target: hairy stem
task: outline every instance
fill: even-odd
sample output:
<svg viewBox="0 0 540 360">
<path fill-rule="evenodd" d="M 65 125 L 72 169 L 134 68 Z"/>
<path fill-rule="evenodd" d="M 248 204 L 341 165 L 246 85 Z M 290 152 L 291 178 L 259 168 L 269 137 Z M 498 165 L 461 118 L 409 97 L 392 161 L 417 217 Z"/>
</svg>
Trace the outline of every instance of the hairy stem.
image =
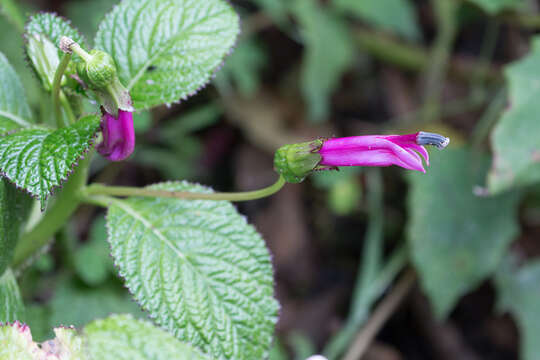
<svg viewBox="0 0 540 360">
<path fill-rule="evenodd" d="M 63 56 L 61 61 L 57 68 L 55 73 L 53 82 L 51 95 L 57 123 L 57 127 L 62 127 L 65 125 L 63 119 L 60 106 L 61 101 L 61 97 L 63 98 L 62 105 L 66 108 L 70 109 L 69 102 L 67 102 L 67 99 L 60 89 L 63 76 L 71 60 L 71 54 L 65 53 Z M 74 122 L 72 119 L 73 115 L 72 111 L 68 110 L 66 114 L 70 122 Z M 71 117 L 70 117 L 69 113 L 71 113 Z"/>
<path fill-rule="evenodd" d="M 123 197 L 129 196 L 150 197 L 175 198 L 180 199 L 203 200 L 224 200 L 236 202 L 254 200 L 270 196 L 280 190 L 286 183 L 281 175 L 274 184 L 262 189 L 253 191 L 243 192 L 219 193 L 202 193 L 158 190 L 146 188 L 127 187 L 119 186 L 108 186 L 101 184 L 92 184 L 87 187 L 85 191 L 86 196 L 85 201 L 89 200 L 96 195 L 116 196 Z"/>
<path fill-rule="evenodd" d="M 91 156 L 87 155 L 85 158 L 80 160 L 79 165 L 64 185 L 61 191 L 56 197 L 54 204 L 47 211 L 40 221 L 36 226 L 22 236 L 16 248 L 13 263 L 13 267 L 18 267 L 35 254 L 48 243 L 55 233 L 60 230 L 78 207 L 81 201 L 79 196 L 87 181 L 88 168 Z"/>
</svg>

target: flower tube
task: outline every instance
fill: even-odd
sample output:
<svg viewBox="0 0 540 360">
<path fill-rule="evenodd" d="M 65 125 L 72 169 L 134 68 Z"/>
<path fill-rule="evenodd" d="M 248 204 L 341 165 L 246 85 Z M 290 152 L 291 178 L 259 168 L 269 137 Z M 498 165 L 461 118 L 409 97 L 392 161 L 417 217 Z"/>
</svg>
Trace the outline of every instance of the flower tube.
<svg viewBox="0 0 540 360">
<path fill-rule="evenodd" d="M 400 135 L 373 135 L 326 139 L 321 139 L 310 142 L 285 146 L 277 150 L 274 162 L 276 170 L 285 177 L 288 182 L 301 182 L 311 171 L 316 170 L 334 169 L 341 166 L 387 166 L 396 165 L 406 169 L 419 171 L 425 173 L 422 157 L 429 167 L 429 155 L 424 146 L 431 145 L 443 149 L 448 145 L 450 140 L 442 135 L 424 132 L 419 132 L 414 134 Z"/>
<path fill-rule="evenodd" d="M 112 161 L 120 161 L 124 160 L 130 156 L 134 149 L 135 143 L 135 136 L 132 112 L 122 110 L 118 109 L 118 116 L 116 117 L 104 111 L 101 121 L 101 127 L 103 140 L 97 147 L 97 151 L 103 156 Z"/>
</svg>

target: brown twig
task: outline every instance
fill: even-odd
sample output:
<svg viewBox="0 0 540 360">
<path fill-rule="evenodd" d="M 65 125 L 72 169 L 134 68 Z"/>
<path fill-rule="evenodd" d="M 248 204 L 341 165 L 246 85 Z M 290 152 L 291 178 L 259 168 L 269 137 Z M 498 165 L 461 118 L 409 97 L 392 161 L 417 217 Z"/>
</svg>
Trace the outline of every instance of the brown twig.
<svg viewBox="0 0 540 360">
<path fill-rule="evenodd" d="M 357 335 L 352 345 L 347 352 L 343 360 L 359 360 L 366 351 L 368 347 L 384 324 L 394 312 L 409 292 L 416 281 L 416 275 L 412 269 L 404 273 L 397 283 L 381 302 L 374 311 L 364 327 Z"/>
</svg>

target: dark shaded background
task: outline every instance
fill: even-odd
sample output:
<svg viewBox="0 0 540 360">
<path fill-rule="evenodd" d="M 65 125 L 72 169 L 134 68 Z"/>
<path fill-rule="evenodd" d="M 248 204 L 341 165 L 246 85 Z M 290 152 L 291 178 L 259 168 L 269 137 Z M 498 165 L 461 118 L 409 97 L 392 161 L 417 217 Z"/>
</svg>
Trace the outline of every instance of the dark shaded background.
<svg viewBox="0 0 540 360">
<path fill-rule="evenodd" d="M 461 9 L 459 29 L 449 53 L 449 70 L 437 74 L 442 90 L 439 115 L 431 116 L 420 111 L 426 99 L 426 70 L 434 59 L 428 55 L 420 65 L 396 61 L 373 50 L 369 40 L 402 43 L 406 41 L 380 33 L 358 20 L 348 21 L 357 47 L 353 66 L 341 77 L 331 97 L 329 115 L 319 122 L 310 121 L 299 83 L 304 46 L 294 26 L 296 19 L 289 19 L 293 27 L 289 31 L 275 24 L 254 2 L 232 1 L 242 14 L 245 37 L 240 40 L 239 46 L 249 37 L 257 50 L 243 50 L 243 58 L 225 64 L 223 73 L 209 86 L 187 101 L 171 107 L 161 107 L 137 118 L 138 136 L 137 151 L 131 160 L 117 165 L 98 161 L 91 180 L 113 184 L 140 186 L 168 179 L 188 179 L 207 184 L 221 191 L 241 191 L 264 187 L 275 179 L 272 163 L 273 152 L 279 145 L 323 136 L 360 135 L 392 131 L 402 133 L 421 129 L 438 131 L 451 136 L 453 143 L 462 143 L 471 137 L 480 117 L 501 86 L 501 66 L 526 55 L 532 31 L 504 17 L 488 17 L 469 3 Z M 321 349 L 343 325 L 348 315 L 368 221 L 369 197 L 365 171 L 359 170 L 336 175 L 320 174 L 299 185 L 288 185 L 273 197 L 237 205 L 262 234 L 273 256 L 277 295 L 282 308 L 277 329 L 280 347 L 293 359 L 300 359 Z M 80 326 L 91 319 L 113 312 L 131 312 L 142 315 L 111 270 L 101 211 L 91 207 L 82 207 L 67 230 L 61 234 L 49 254 L 43 256 L 23 275 L 22 290 L 26 301 L 34 304 L 30 309 L 29 321 L 36 338 L 43 339 L 53 324 L 70 323 Z M 446 321 L 436 321 L 426 298 L 416 284 L 382 328 L 364 358 L 381 360 L 408 359 L 518 359 L 519 338 L 515 323 L 509 316 L 495 312 L 495 295 L 493 285 L 488 280 L 462 299 Z M 381 171 L 384 187 L 384 238 L 388 253 L 405 239 L 407 185 L 400 168 L 386 168 Z M 25 1 L 27 9 L 53 11 L 67 17 L 91 39 L 93 30 L 113 2 L 101 0 Z M 539 254 L 540 216 L 534 206 L 523 206 L 520 212 L 521 234 L 512 248 L 532 257 Z M 412 46 L 427 52 L 436 39 L 437 24 L 430 1 L 414 1 L 423 38 Z M 8 25 L 3 22 L 0 48 L 22 72 L 22 45 Z M 32 77 L 24 75 L 25 83 L 32 84 Z M 479 146 L 488 147 L 484 136 Z M 273 359 L 280 359 L 277 349 Z"/>
</svg>

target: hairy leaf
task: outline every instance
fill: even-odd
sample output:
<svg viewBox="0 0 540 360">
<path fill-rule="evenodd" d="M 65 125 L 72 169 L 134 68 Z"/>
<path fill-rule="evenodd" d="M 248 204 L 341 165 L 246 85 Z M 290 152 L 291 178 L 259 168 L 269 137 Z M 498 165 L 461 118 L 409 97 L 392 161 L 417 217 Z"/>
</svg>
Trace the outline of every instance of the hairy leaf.
<svg viewBox="0 0 540 360">
<path fill-rule="evenodd" d="M 87 360 L 86 354 L 83 350 L 83 342 L 82 337 L 78 336 L 75 329 L 62 327 L 54 329 L 56 337 L 39 345 L 33 340 L 30 328 L 27 326 L 17 321 L 11 324 L 0 325 L 0 359 L 5 360 Z"/>
<path fill-rule="evenodd" d="M 515 9 L 519 7 L 524 5 L 524 0 L 468 0 L 473 3 L 474 3 L 483 9 L 487 12 L 491 14 L 495 14 L 504 10 L 511 9 Z"/>
<path fill-rule="evenodd" d="M 71 38 L 82 46 L 85 46 L 83 39 L 76 29 L 71 28 L 69 21 L 54 14 L 42 12 L 31 17 L 25 29 L 25 36 L 27 40 L 27 55 L 34 69 L 41 80 L 46 90 L 51 90 L 55 72 L 63 55 L 62 51 L 58 47 L 61 36 L 66 36 Z"/>
<path fill-rule="evenodd" d="M 24 307 L 18 285 L 11 269 L 7 269 L 0 277 L 0 323 L 14 322 L 16 320 L 22 320 L 24 317 Z"/>
<path fill-rule="evenodd" d="M 16 133 L 0 138 L 0 172 L 19 187 L 24 189 L 32 195 L 40 199 L 43 207 L 46 198 L 52 193 L 53 189 L 61 185 L 68 177 L 80 158 L 90 147 L 95 134 L 99 127 L 100 119 L 98 115 L 91 115 L 83 118 L 73 125 L 55 130 L 43 128 L 32 128 L 24 129 Z"/>
<path fill-rule="evenodd" d="M 32 199 L 22 191 L 17 189 L 5 179 L 0 179 L 0 277 L 11 261 L 19 236 L 21 227 L 27 217 L 32 203 Z"/>
<path fill-rule="evenodd" d="M 0 324 L 0 350 L 0 359 L 5 360 L 37 360 L 42 359 L 44 354 L 32 338 L 31 332 L 29 327 L 19 322 L 16 322 L 12 324 Z"/>
<path fill-rule="evenodd" d="M 540 282 L 540 259 L 533 260 L 518 268 L 515 264 L 515 260 L 509 257 L 507 259 L 496 273 L 495 282 L 497 289 L 498 301 L 497 305 L 500 310 L 508 311 L 516 318 L 519 329 L 521 333 L 520 339 L 521 345 L 521 359 L 526 360 L 532 360 L 537 359 L 540 352 L 540 344 L 538 341 L 540 334 L 540 314 L 538 311 L 538 305 L 540 302 L 540 288 L 538 285 Z"/>
<path fill-rule="evenodd" d="M 505 72 L 509 89 L 510 105 L 493 131 L 491 139 L 494 154 L 492 167 L 488 177 L 488 185 L 491 192 L 497 193 L 513 187 L 529 185 L 540 181 L 540 124 L 537 117 L 540 110 L 540 103 L 537 99 L 540 95 L 540 37 L 534 37 L 531 52 L 526 58 L 506 67 Z"/>
<path fill-rule="evenodd" d="M 8 62 L 7 58 L 0 52 L 0 134 L 23 127 L 29 126 L 32 122 L 32 117 L 29 105 L 28 105 L 23 87 L 15 71 Z"/>
<path fill-rule="evenodd" d="M 107 15 L 100 25 L 95 41 L 96 47 L 109 52 L 117 63 L 120 80 L 129 90 L 136 109 L 145 109 L 162 104 L 175 102 L 194 93 L 209 81 L 212 74 L 222 62 L 225 55 L 231 50 L 239 31 L 239 22 L 238 17 L 230 5 L 224 0 L 124 0 Z"/>
<path fill-rule="evenodd" d="M 86 326 L 84 330 L 84 335 L 87 341 L 89 352 L 93 359 L 108 360 L 145 360 L 149 359 L 156 360 L 207 360 L 211 359 L 189 345 L 178 340 L 168 333 L 156 327 L 147 321 L 137 320 L 128 315 L 115 315 L 103 320 L 98 320 Z"/>
<path fill-rule="evenodd" d="M 155 198 L 131 198 L 113 202 L 109 209 L 107 217 L 112 254 L 116 264 L 135 298 L 159 324 L 175 334 L 177 338 L 187 341 L 219 359 L 264 359 L 268 354 L 274 329 L 278 306 L 273 296 L 273 281 L 270 257 L 260 236 L 235 209 L 228 201 L 201 201 Z M 183 182 L 156 184 L 151 189 L 175 191 L 210 192 L 207 188 Z"/>
<path fill-rule="evenodd" d="M 519 196 L 513 192 L 493 197 L 480 197 L 473 194 L 474 187 L 481 183 L 486 169 L 487 159 L 465 150 L 448 149 L 443 152 L 433 154 L 428 174 L 411 174 L 409 178 L 412 187 L 408 200 L 410 219 L 408 230 L 408 239 L 410 243 L 413 262 L 419 274 L 422 286 L 431 300 L 436 314 L 441 318 L 446 316 L 460 297 L 475 287 L 495 270 L 510 243 L 517 234 L 517 207 Z"/>
<path fill-rule="evenodd" d="M 308 106 L 310 118 L 315 121 L 325 120 L 329 113 L 329 99 L 332 93 L 338 85 L 342 75 L 352 63 L 354 51 L 354 47 L 346 26 L 341 19 L 311 0 L 296 0 L 293 10 L 302 28 L 302 33 L 306 47 L 302 65 L 301 82 L 301 87 L 304 98 Z"/>
<path fill-rule="evenodd" d="M 334 5 L 339 9 L 345 12 L 353 14 L 379 28 L 390 31 L 409 39 L 417 41 L 420 37 L 420 31 L 417 24 L 417 20 L 414 7 L 410 0 L 334 0 Z"/>
</svg>

